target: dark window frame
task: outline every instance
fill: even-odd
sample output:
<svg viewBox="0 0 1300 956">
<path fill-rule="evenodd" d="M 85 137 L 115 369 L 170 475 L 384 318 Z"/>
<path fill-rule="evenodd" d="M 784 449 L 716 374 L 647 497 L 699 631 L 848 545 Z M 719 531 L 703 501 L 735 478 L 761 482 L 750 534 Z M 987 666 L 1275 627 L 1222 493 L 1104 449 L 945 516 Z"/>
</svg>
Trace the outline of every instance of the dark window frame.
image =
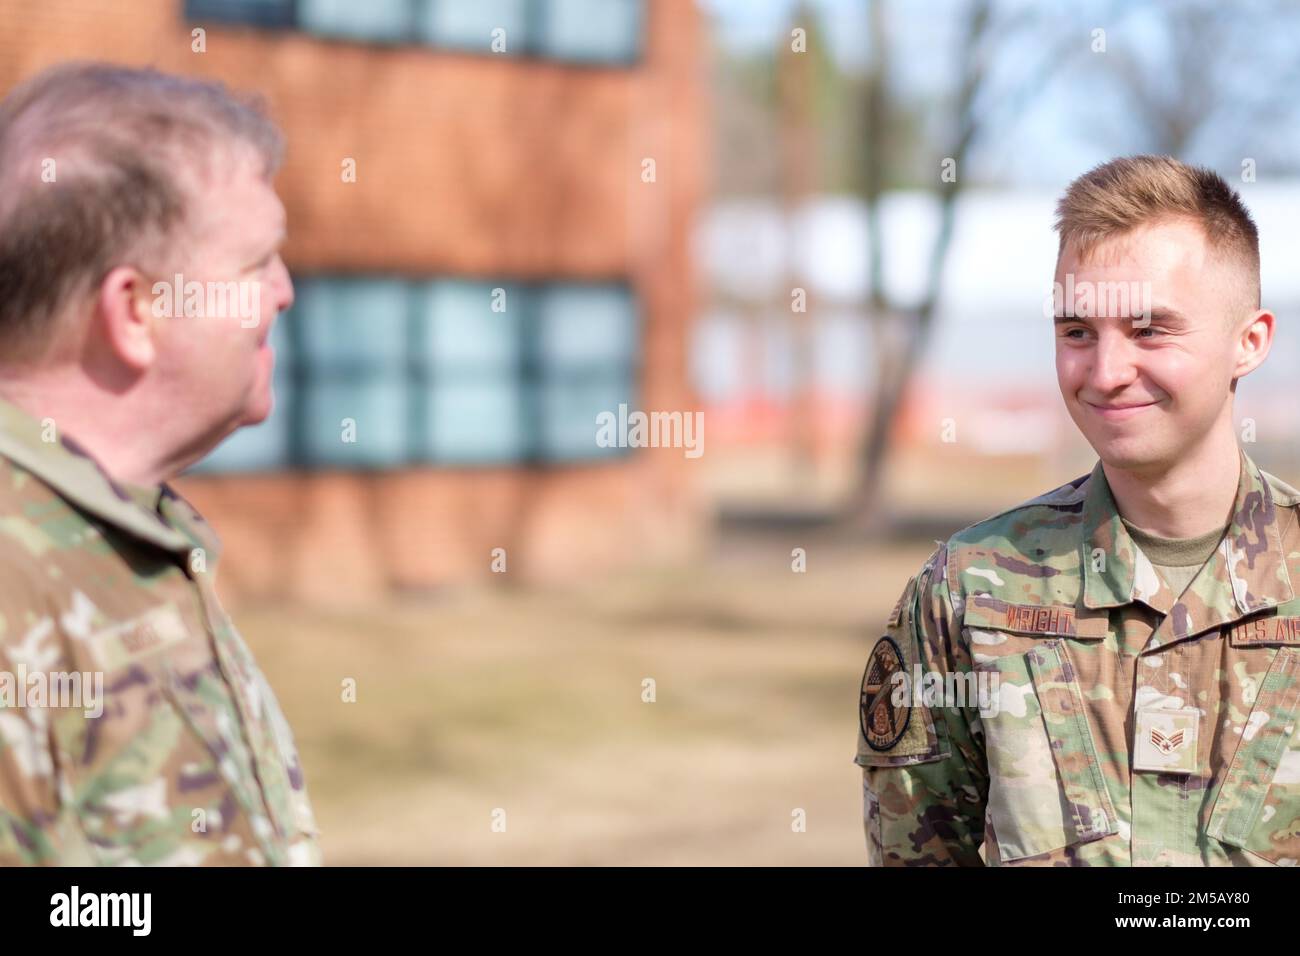
<svg viewBox="0 0 1300 956">
<path fill-rule="evenodd" d="M 320 33 L 302 28 L 300 0 L 273 0 L 274 7 L 280 11 L 275 16 L 242 14 L 243 10 L 253 11 L 272 5 L 256 0 L 181 0 L 182 17 L 190 26 L 205 27 L 210 24 L 267 31 L 296 32 L 321 42 L 368 45 L 381 49 L 407 49 L 412 47 L 449 54 L 503 58 L 515 61 L 556 63 L 579 69 L 631 69 L 643 65 L 646 57 L 646 32 L 649 16 L 648 6 L 651 0 L 632 0 L 636 5 L 635 43 L 632 51 L 624 55 L 596 56 L 568 56 L 552 54 L 541 47 L 539 40 L 540 27 L 544 20 L 543 5 L 551 0 L 524 0 L 525 37 L 521 45 L 501 54 L 469 44 L 434 42 L 418 36 L 416 26 L 418 9 L 449 0 L 406 0 L 408 8 L 403 35 L 393 40 Z"/>
</svg>

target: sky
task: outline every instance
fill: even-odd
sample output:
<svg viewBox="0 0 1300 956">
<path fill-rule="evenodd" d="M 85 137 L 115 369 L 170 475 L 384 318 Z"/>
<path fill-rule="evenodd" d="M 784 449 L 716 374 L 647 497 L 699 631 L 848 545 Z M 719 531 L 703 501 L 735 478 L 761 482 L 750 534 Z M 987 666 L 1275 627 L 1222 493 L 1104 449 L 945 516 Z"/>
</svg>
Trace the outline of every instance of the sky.
<svg viewBox="0 0 1300 956">
<path fill-rule="evenodd" d="M 975 179 L 1020 185 L 1057 187 L 1112 156 L 1149 150 L 1149 138 L 1132 111 L 1120 100 L 1105 71 L 1119 69 L 1123 52 L 1158 79 L 1156 89 L 1175 103 L 1181 91 L 1168 86 L 1164 64 L 1171 55 L 1168 36 L 1150 4 L 1096 0 L 1069 3 L 1050 0 L 994 0 L 998 22 L 1025 10 L 1047 19 L 1043 27 L 997 35 L 992 71 L 1000 90 L 1024 74 L 1026 66 L 1051 57 L 1056 44 L 1078 40 L 1070 49 L 1075 65 L 1050 74 L 1023 106 L 993 103 L 1001 118 L 971 160 Z M 1232 35 L 1214 41 L 1226 66 L 1214 88 L 1226 96 L 1227 106 L 1211 118 L 1199 143 L 1185 158 L 1214 165 L 1223 174 L 1242 157 L 1256 158 L 1261 177 L 1289 162 L 1288 176 L 1295 172 L 1300 148 L 1300 123 L 1256 121 L 1231 106 L 1277 87 L 1280 75 L 1300 93 L 1300 74 L 1286 28 L 1278 23 L 1269 0 L 1241 0 Z M 951 89 L 956 68 L 953 54 L 967 0 L 893 0 L 888 4 L 898 85 L 909 94 L 921 97 Z M 797 0 L 696 0 L 711 21 L 716 42 L 730 52 L 755 53 L 787 41 Z M 845 70 L 862 70 L 866 63 L 868 28 L 867 0 L 809 0 L 822 22 L 833 59 Z M 1096 29 L 1105 30 L 1106 52 L 1093 50 Z"/>
</svg>

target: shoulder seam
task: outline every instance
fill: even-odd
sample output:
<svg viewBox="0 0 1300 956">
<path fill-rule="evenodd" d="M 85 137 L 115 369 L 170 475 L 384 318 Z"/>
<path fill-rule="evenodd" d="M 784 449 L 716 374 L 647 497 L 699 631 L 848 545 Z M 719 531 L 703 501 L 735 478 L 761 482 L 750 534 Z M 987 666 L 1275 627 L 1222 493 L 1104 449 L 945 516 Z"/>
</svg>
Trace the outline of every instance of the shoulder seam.
<svg viewBox="0 0 1300 956">
<path fill-rule="evenodd" d="M 1263 469 L 1259 469 L 1260 473 L 1274 498 L 1275 505 L 1287 508 L 1294 508 L 1300 504 L 1300 491 L 1279 477 Z"/>
<path fill-rule="evenodd" d="M 1086 496 L 1083 487 L 1091 476 L 1091 472 L 1062 484 L 1039 495 L 981 519 L 966 526 L 954 533 L 944 542 L 945 582 L 948 589 L 949 599 L 958 620 L 964 619 L 965 599 L 958 572 L 951 559 L 954 550 L 963 546 L 963 542 L 958 540 L 962 535 L 980 526 L 1031 507 L 1049 507 L 1059 504 L 1081 502 Z M 1062 501 L 1048 501 L 1049 497 L 1062 493 Z M 1069 495 L 1062 492 L 1067 488 L 1071 489 Z"/>
<path fill-rule="evenodd" d="M 1066 502 L 1049 502 L 1045 500 L 1068 486 L 1074 485 L 1073 481 L 1067 482 L 1037 496 L 975 521 L 954 533 L 948 540 L 950 542 L 964 532 L 983 524 L 1011 514 L 1020 510 L 1031 507 L 1047 506 Z M 1080 483 L 1072 488 L 1073 492 L 1078 494 L 1083 483 L 1090 477 L 1090 473 L 1074 480 Z"/>
</svg>

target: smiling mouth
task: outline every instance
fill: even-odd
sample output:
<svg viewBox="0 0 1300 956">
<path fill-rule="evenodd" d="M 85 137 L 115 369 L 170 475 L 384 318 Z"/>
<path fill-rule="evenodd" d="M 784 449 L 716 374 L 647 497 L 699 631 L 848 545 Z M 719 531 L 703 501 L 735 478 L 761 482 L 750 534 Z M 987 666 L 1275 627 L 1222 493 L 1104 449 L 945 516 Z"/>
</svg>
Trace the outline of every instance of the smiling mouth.
<svg viewBox="0 0 1300 956">
<path fill-rule="evenodd" d="M 1143 409 L 1151 407 L 1158 403 L 1154 402 L 1117 406 L 1110 406 L 1098 405 L 1088 402 L 1084 403 L 1104 418 L 1126 418 L 1138 413 Z"/>
</svg>

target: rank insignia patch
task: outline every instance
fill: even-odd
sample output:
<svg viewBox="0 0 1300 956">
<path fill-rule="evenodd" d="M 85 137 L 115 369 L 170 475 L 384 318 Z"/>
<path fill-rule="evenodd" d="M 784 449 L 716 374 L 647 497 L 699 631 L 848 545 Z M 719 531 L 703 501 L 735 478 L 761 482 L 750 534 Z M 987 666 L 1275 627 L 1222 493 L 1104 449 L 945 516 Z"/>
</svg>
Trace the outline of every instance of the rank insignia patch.
<svg viewBox="0 0 1300 956">
<path fill-rule="evenodd" d="M 1180 730 L 1168 735 L 1153 727 L 1150 731 L 1151 742 L 1162 754 L 1171 754 L 1185 743 L 1185 732 Z"/>
<path fill-rule="evenodd" d="M 910 689 L 906 685 L 902 653 L 896 642 L 887 635 L 879 639 L 868 660 L 862 683 L 860 699 L 860 725 L 866 741 L 873 750 L 888 751 L 898 744 L 907 729 L 910 713 Z M 893 674 L 904 672 L 904 683 L 898 695 L 903 699 L 901 703 L 894 703 L 896 684 Z"/>
<path fill-rule="evenodd" d="M 1135 749 L 1133 756 L 1133 769 L 1173 774 L 1190 774 L 1197 770 L 1197 741 L 1200 711 L 1193 707 L 1175 710 L 1140 710 L 1136 712 Z"/>
</svg>

